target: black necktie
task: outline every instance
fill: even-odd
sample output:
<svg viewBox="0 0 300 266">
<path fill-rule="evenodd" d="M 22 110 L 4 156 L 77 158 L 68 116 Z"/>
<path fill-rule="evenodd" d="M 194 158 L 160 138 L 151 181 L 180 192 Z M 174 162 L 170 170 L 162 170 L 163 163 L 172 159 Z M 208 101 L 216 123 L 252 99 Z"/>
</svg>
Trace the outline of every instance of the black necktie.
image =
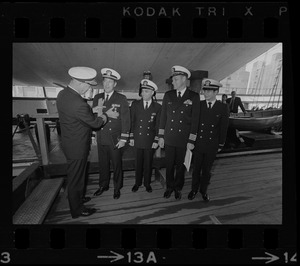
<svg viewBox="0 0 300 266">
<path fill-rule="evenodd" d="M 105 102 L 108 102 L 109 98 L 109 95 L 107 93 L 106 97 Z"/>
<path fill-rule="evenodd" d="M 234 103 L 234 99 L 232 97 L 230 107 L 232 111 L 233 109 Z"/>
<path fill-rule="evenodd" d="M 181 98 L 181 93 L 182 92 L 178 91 L 178 98 Z"/>
<path fill-rule="evenodd" d="M 146 102 L 145 109 L 145 110 L 148 109 L 148 102 Z"/>
<path fill-rule="evenodd" d="M 208 102 L 209 108 L 210 110 L 211 108 L 212 103 L 210 102 Z"/>
</svg>

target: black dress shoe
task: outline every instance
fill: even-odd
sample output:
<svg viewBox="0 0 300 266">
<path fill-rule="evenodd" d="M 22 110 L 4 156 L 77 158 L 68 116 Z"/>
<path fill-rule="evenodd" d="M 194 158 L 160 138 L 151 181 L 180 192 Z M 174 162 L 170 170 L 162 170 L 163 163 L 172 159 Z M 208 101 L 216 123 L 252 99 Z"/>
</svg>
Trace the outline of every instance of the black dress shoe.
<svg viewBox="0 0 300 266">
<path fill-rule="evenodd" d="M 100 187 L 94 194 L 94 196 L 98 196 L 102 194 L 103 192 L 108 190 L 109 189 L 108 185 L 107 187 Z"/>
<path fill-rule="evenodd" d="M 80 214 L 72 216 L 72 218 L 77 218 L 81 216 L 82 216 L 84 217 L 89 216 L 96 212 L 96 209 L 94 208 L 84 208 L 80 213 Z"/>
<path fill-rule="evenodd" d="M 82 203 L 85 203 L 91 200 L 91 197 L 83 197 L 82 199 Z"/>
<path fill-rule="evenodd" d="M 202 194 L 202 197 L 205 202 L 209 202 L 210 200 L 210 199 L 209 195 L 205 193 L 206 194 Z"/>
<path fill-rule="evenodd" d="M 146 191 L 150 193 L 152 192 L 152 188 L 149 184 L 149 186 L 146 186 Z"/>
<path fill-rule="evenodd" d="M 139 186 L 135 184 L 132 188 L 132 192 L 134 192 L 138 191 L 139 187 Z"/>
<path fill-rule="evenodd" d="M 193 191 L 193 189 L 188 195 L 188 199 L 191 200 L 193 200 L 195 197 L 197 193 L 197 191 Z"/>
<path fill-rule="evenodd" d="M 180 191 L 176 190 L 175 191 L 175 198 L 176 200 L 180 200 L 182 195 Z"/>
<path fill-rule="evenodd" d="M 121 195 L 120 190 L 118 190 L 114 192 L 113 198 L 115 199 L 119 199 L 120 197 L 120 193 Z"/>
<path fill-rule="evenodd" d="M 171 195 L 173 191 L 172 189 L 167 189 L 164 194 L 164 198 L 169 198 Z"/>
</svg>

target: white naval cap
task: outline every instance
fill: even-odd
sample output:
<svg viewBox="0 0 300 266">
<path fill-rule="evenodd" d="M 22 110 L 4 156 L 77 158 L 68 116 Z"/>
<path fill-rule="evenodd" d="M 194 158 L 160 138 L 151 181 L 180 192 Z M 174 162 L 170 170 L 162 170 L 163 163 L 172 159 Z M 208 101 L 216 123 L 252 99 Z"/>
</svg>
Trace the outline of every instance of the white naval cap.
<svg viewBox="0 0 300 266">
<path fill-rule="evenodd" d="M 119 80 L 121 78 L 120 74 L 116 71 L 112 69 L 108 68 L 102 68 L 101 71 L 102 77 L 105 78 L 109 78 L 115 80 Z"/>
<path fill-rule="evenodd" d="M 172 69 L 172 77 L 178 75 L 184 75 L 188 77 L 186 78 L 190 78 L 191 74 L 189 70 L 184 67 L 180 66 L 173 66 Z"/>
<path fill-rule="evenodd" d="M 82 82 L 92 85 L 97 85 L 97 84 L 96 80 L 94 80 L 97 75 L 97 73 L 95 69 L 87 67 L 83 67 L 82 66 L 78 67 L 73 67 L 69 69 L 68 74 L 73 78 Z"/>
<path fill-rule="evenodd" d="M 152 81 L 147 79 L 143 79 L 142 81 L 141 79 L 140 86 L 141 84 L 141 89 L 149 89 L 155 91 L 159 90 L 158 89 L 157 85 L 153 82 Z"/>
<path fill-rule="evenodd" d="M 206 78 L 202 80 L 202 89 L 205 90 L 205 89 L 207 90 L 211 89 L 209 90 L 218 90 L 220 86 L 221 88 L 222 86 L 223 85 L 219 82 L 215 80 L 212 79 L 208 79 Z"/>
</svg>

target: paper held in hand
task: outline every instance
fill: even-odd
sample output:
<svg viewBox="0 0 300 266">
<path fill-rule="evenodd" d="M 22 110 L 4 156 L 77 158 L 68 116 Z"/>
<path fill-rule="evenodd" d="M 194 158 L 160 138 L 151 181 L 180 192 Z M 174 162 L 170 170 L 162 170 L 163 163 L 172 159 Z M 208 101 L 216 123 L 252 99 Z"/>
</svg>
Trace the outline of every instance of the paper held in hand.
<svg viewBox="0 0 300 266">
<path fill-rule="evenodd" d="M 185 157 L 184 162 L 184 164 L 188 172 L 189 172 L 190 167 L 191 163 L 192 155 L 192 151 L 188 149 L 187 148 Z"/>
</svg>

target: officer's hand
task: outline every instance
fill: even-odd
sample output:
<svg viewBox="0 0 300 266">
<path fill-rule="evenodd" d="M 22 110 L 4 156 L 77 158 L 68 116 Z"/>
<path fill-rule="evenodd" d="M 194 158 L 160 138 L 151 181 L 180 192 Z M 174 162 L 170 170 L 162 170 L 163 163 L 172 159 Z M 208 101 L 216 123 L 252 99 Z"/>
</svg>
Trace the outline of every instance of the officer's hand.
<svg viewBox="0 0 300 266">
<path fill-rule="evenodd" d="M 106 112 L 107 116 L 114 119 L 117 119 L 119 115 L 119 112 L 113 111 L 114 107 L 111 108 L 107 111 Z"/>
<path fill-rule="evenodd" d="M 121 139 L 116 145 L 117 148 L 119 149 L 123 147 L 124 147 L 126 142 L 125 141 L 121 141 Z"/>
<path fill-rule="evenodd" d="M 130 139 L 129 144 L 130 146 L 134 146 L 134 139 Z"/>
<path fill-rule="evenodd" d="M 218 152 L 220 152 L 223 148 L 224 145 L 219 145 L 217 153 Z"/>
<path fill-rule="evenodd" d="M 95 137 L 92 137 L 92 141 L 91 142 L 92 146 L 93 146 L 97 145 L 97 141 Z"/>
<path fill-rule="evenodd" d="M 158 143 L 158 145 L 161 147 L 159 148 L 164 148 L 164 139 L 163 138 L 159 138 Z"/>
<path fill-rule="evenodd" d="M 192 150 L 193 150 L 195 146 L 193 145 L 195 144 L 187 143 L 187 149 Z"/>
<path fill-rule="evenodd" d="M 98 107 L 103 108 L 104 106 L 103 107 L 104 99 L 103 98 L 99 98 L 98 101 Z"/>
<path fill-rule="evenodd" d="M 154 142 L 152 145 L 152 149 L 157 149 L 158 145 L 158 143 Z"/>
<path fill-rule="evenodd" d="M 93 108 L 92 107 L 93 113 L 98 113 L 102 114 L 102 108 L 98 106 L 97 106 Z"/>
</svg>

